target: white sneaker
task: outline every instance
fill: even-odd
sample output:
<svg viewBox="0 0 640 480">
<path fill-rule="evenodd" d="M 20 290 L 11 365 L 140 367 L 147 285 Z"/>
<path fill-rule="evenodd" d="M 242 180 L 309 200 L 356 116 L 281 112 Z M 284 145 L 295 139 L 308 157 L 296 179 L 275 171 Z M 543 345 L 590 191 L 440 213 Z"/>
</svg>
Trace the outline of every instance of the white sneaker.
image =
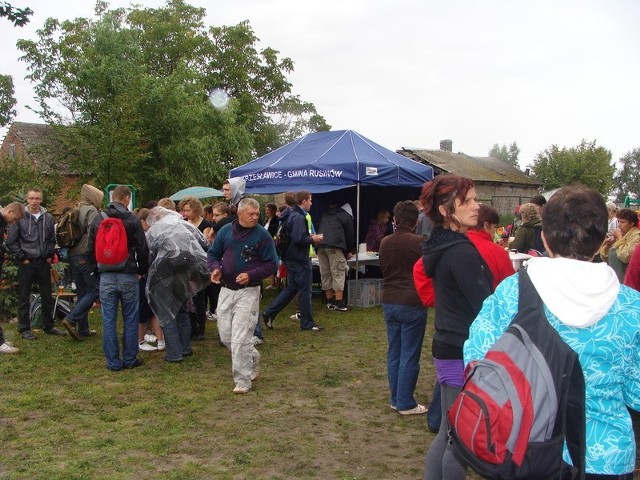
<svg viewBox="0 0 640 480">
<path fill-rule="evenodd" d="M 263 339 L 260 338 L 254 335 L 251 339 L 253 345 L 256 346 L 260 345 L 264 343 Z"/>
<path fill-rule="evenodd" d="M 206 316 L 207 320 L 212 321 L 216 321 L 217 319 L 217 315 L 215 313 L 207 312 Z"/>
<path fill-rule="evenodd" d="M 145 334 L 144 339 L 145 342 L 148 343 L 156 343 L 157 339 L 157 338 L 155 335 L 151 334 Z"/>
<path fill-rule="evenodd" d="M 300 320 L 300 313 L 296 313 L 292 315 L 291 314 L 290 319 L 295 320 Z"/>
<path fill-rule="evenodd" d="M 163 340 L 158 340 L 157 343 L 157 350 L 160 351 L 164 351 L 165 349 L 165 341 Z"/>
<path fill-rule="evenodd" d="M 1 345 L 0 346 L 0 353 L 5 354 L 13 354 L 19 352 L 19 349 L 10 345 L 9 346 L 9 342 L 6 342 Z"/>
<path fill-rule="evenodd" d="M 147 342 L 143 342 L 139 344 L 139 350 L 142 351 L 154 351 L 158 350 L 158 348 L 147 343 Z"/>
</svg>

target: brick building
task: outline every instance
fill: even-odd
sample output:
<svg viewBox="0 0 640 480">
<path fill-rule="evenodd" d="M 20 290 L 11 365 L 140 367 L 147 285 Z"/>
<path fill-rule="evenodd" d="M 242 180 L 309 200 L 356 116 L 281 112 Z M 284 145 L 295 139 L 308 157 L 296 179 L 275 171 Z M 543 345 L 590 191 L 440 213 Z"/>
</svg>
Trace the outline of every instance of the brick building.
<svg viewBox="0 0 640 480">
<path fill-rule="evenodd" d="M 55 215 L 59 214 L 63 208 L 73 206 L 77 199 L 70 191 L 79 188 L 83 183 L 80 175 L 71 171 L 69 155 L 57 140 L 55 129 L 51 125 L 36 123 L 14 122 L 10 127 L 0 147 L 0 154 L 18 162 L 32 162 L 36 168 L 46 174 L 55 172 L 61 175 L 62 183 L 60 190 L 55 199 L 47 206 L 49 211 Z"/>
</svg>

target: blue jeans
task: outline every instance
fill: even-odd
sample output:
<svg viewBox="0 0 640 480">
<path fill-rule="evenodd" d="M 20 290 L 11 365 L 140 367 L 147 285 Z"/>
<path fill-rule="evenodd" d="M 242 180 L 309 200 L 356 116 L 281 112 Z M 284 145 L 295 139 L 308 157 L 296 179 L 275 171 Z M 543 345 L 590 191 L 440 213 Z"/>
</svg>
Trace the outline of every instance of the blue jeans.
<svg viewBox="0 0 640 480">
<path fill-rule="evenodd" d="M 73 255 L 70 260 L 74 281 L 76 285 L 77 301 L 70 313 L 67 315 L 67 319 L 71 322 L 77 325 L 77 331 L 79 335 L 84 336 L 89 335 L 88 313 L 99 296 L 99 281 L 97 275 L 93 275 L 93 268 L 90 264 L 88 255 Z"/>
<path fill-rule="evenodd" d="M 258 320 L 255 327 L 253 335 L 261 339 L 264 339 L 261 320 L 258 316 Z"/>
<path fill-rule="evenodd" d="M 384 303 L 383 308 L 383 315 L 386 321 L 388 345 L 387 360 L 388 378 L 391 395 L 390 400 L 391 404 L 399 410 L 407 410 L 416 407 L 417 403 L 414 397 L 414 393 L 420 369 L 420 360 L 424 336 L 426 327 L 427 311 L 426 307 Z"/>
<path fill-rule="evenodd" d="M 103 322 L 103 348 L 105 355 L 108 369 L 117 370 L 131 366 L 135 362 L 138 351 L 138 326 L 139 292 L 137 274 L 108 272 L 100 273 L 100 297 Z M 117 315 L 119 303 L 122 303 L 123 329 L 123 341 L 122 358 L 120 352 L 116 328 L 117 324 Z"/>
<path fill-rule="evenodd" d="M 307 265 L 294 262 L 285 262 L 287 270 L 287 282 L 285 287 L 262 314 L 275 319 L 278 313 L 286 307 L 297 293 L 299 297 L 300 317 L 300 328 L 307 331 L 316 325 L 312 315 L 311 298 L 312 268 L 310 260 Z"/>
<path fill-rule="evenodd" d="M 191 321 L 184 304 L 176 315 L 175 319 L 166 320 L 162 322 L 162 328 L 164 333 L 165 343 L 165 360 L 172 362 L 176 362 L 181 361 L 184 355 L 189 355 L 192 353 L 191 336 Z"/>
</svg>

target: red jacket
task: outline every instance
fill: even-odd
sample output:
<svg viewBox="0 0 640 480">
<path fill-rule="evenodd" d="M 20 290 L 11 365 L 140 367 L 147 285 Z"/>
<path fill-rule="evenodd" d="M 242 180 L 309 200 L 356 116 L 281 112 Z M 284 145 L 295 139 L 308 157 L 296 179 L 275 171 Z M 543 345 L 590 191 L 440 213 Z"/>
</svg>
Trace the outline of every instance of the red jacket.
<svg viewBox="0 0 640 480">
<path fill-rule="evenodd" d="M 416 290 L 420 299 L 425 306 L 426 307 L 435 307 L 435 292 L 433 286 L 432 279 L 426 275 L 422 258 L 419 258 L 414 265 L 413 270 L 413 277 Z"/>
<path fill-rule="evenodd" d="M 628 286 L 637 290 L 640 291 L 640 246 L 635 248 L 634 252 L 631 257 L 629 264 L 627 268 L 623 283 Z"/>
<path fill-rule="evenodd" d="M 468 230 L 467 235 L 469 239 L 475 246 L 489 267 L 493 276 L 493 291 L 499 283 L 507 277 L 515 273 L 512 263 L 506 250 L 493 242 L 489 233 L 483 230 Z"/>
</svg>

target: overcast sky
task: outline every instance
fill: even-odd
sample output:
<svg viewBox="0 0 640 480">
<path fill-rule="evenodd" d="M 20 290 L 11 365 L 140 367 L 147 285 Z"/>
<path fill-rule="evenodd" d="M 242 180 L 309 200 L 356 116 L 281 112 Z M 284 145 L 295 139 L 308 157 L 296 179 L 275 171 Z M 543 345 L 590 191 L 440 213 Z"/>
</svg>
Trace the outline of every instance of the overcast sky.
<svg viewBox="0 0 640 480">
<path fill-rule="evenodd" d="M 302 0 L 190 0 L 190 4 L 207 8 L 207 25 L 233 25 L 248 19 L 262 46 L 270 46 L 295 61 L 295 71 L 290 77 L 295 93 L 315 105 L 333 129 L 351 129 L 388 148 L 438 148 L 440 139 L 452 139 L 453 150 L 479 156 L 486 155 L 494 143 L 507 144 L 516 141 L 521 150 L 521 166 L 531 164 L 536 154 L 553 144 L 569 147 L 578 145 L 581 139 L 593 140 L 612 151 L 614 161 L 640 144 L 639 128 L 640 100 L 640 0 L 521 1 L 505 0 L 326 0 L 320 3 Z M 34 38 L 46 18 L 92 17 L 94 6 L 92 1 L 11 0 L 13 6 L 29 6 L 35 13 L 27 27 L 13 28 L 7 20 L 0 21 L 0 73 L 14 76 L 19 121 L 39 121 L 25 106 L 34 105 L 32 87 L 23 77 L 28 73 L 14 44 L 18 38 Z M 163 6 L 163 1 L 141 0 L 135 3 L 150 7 Z M 109 1 L 111 7 L 129 6 L 131 1 Z"/>
</svg>

